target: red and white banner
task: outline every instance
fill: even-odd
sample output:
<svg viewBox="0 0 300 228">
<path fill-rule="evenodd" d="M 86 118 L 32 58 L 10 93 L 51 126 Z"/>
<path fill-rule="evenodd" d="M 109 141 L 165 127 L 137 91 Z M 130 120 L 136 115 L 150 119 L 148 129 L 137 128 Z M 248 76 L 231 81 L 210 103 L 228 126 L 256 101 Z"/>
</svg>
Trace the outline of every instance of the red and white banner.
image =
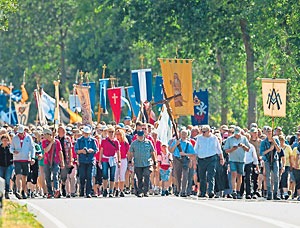
<svg viewBox="0 0 300 228">
<path fill-rule="evenodd" d="M 118 124 L 120 120 L 121 114 L 121 88 L 109 88 L 111 89 L 107 89 L 107 92 L 111 106 L 113 114 L 117 123 Z"/>
</svg>

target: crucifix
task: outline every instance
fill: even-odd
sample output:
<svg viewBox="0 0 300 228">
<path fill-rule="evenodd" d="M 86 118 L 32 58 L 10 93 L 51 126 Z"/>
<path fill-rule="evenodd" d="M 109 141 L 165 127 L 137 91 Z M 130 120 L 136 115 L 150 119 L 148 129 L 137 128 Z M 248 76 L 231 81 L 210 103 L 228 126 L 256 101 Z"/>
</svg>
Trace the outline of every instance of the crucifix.
<svg viewBox="0 0 300 228">
<path fill-rule="evenodd" d="M 111 88 L 114 88 L 115 87 L 115 83 L 113 82 L 117 79 L 115 77 L 111 75 L 109 79 L 111 82 Z"/>
<path fill-rule="evenodd" d="M 103 68 L 102 79 L 106 78 L 105 77 L 105 71 L 107 67 L 105 63 L 102 67 Z"/>
<path fill-rule="evenodd" d="M 10 92 L 9 107 L 9 123 L 11 126 L 12 122 L 11 124 L 12 110 L 12 90 L 14 87 L 10 81 L 9 90 L 10 88 Z"/>
<path fill-rule="evenodd" d="M 169 116 L 172 124 L 173 130 L 174 130 L 176 139 L 179 140 L 179 136 L 177 130 L 177 126 L 175 122 L 173 117 L 172 112 L 170 105 L 170 101 L 175 98 L 181 96 L 181 94 L 178 94 L 174 96 L 168 97 L 167 96 L 165 89 L 163 84 L 162 83 L 162 88 L 164 96 L 164 100 L 158 101 L 160 102 L 152 103 L 152 105 L 163 104 L 165 104 Z M 190 154 L 184 153 L 182 149 L 181 144 L 180 144 L 177 146 L 181 156 L 191 156 Z"/>
<path fill-rule="evenodd" d="M 81 76 L 80 82 L 80 86 L 83 82 L 83 78 L 84 72 L 82 70 L 78 73 L 80 73 L 80 78 Z"/>
</svg>

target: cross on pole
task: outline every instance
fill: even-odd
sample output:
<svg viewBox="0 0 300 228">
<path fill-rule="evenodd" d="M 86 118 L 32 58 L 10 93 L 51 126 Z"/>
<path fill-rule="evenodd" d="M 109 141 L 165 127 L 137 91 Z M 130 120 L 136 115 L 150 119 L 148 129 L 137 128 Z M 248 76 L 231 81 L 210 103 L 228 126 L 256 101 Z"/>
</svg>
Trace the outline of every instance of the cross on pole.
<svg viewBox="0 0 300 228">
<path fill-rule="evenodd" d="M 164 100 L 154 103 L 152 103 L 152 105 L 163 104 L 165 104 L 169 116 L 175 133 L 176 139 L 179 140 L 179 136 L 177 131 L 176 124 L 173 117 L 172 112 L 170 105 L 170 101 L 175 98 L 179 96 L 181 96 L 181 94 L 175 95 L 176 96 L 167 97 L 167 95 L 163 83 L 162 86 L 164 96 Z M 177 146 L 180 152 L 180 155 L 187 155 L 185 152 L 184 154 L 181 145 L 181 144 L 180 144 Z"/>
<path fill-rule="evenodd" d="M 105 63 L 102 67 L 103 68 L 102 79 L 106 78 L 105 77 L 105 71 L 107 67 Z"/>
<path fill-rule="evenodd" d="M 115 83 L 113 82 L 117 79 L 115 77 L 111 75 L 109 79 L 111 82 L 111 88 L 114 88 L 115 87 Z"/>
<path fill-rule="evenodd" d="M 83 78 L 84 72 L 82 70 L 78 73 L 80 73 L 81 81 L 80 79 L 80 84 L 84 83 L 83 82 Z"/>
</svg>

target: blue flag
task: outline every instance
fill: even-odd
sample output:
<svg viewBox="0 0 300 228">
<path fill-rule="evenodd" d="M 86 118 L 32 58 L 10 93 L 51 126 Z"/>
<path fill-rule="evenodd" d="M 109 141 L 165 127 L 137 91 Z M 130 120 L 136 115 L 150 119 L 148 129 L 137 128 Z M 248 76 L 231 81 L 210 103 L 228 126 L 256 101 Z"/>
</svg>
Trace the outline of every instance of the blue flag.
<svg viewBox="0 0 300 228">
<path fill-rule="evenodd" d="M 14 90 L 12 93 L 11 97 L 13 101 L 20 102 L 22 98 L 22 92 L 19 90 Z"/>
<path fill-rule="evenodd" d="M 162 100 L 163 100 L 163 91 L 162 87 L 163 83 L 163 77 L 161 76 L 156 76 L 155 81 L 155 87 L 154 98 L 154 102 L 158 102 Z M 158 108 L 161 108 L 162 106 L 162 104 L 157 105 Z"/>
<path fill-rule="evenodd" d="M 103 110 L 104 114 L 106 111 L 106 96 L 107 98 L 106 94 L 108 81 L 110 79 L 100 79 L 100 105 Z"/>
<path fill-rule="evenodd" d="M 89 90 L 90 101 L 91 105 L 92 115 L 94 116 L 95 100 L 95 82 L 89 82 L 88 84 L 86 83 L 81 84 L 84 86 L 88 86 L 90 87 Z"/>
<path fill-rule="evenodd" d="M 205 90 L 201 90 L 198 92 L 194 91 L 193 95 L 194 111 L 194 116 L 191 116 L 192 124 L 193 125 L 207 125 L 208 123 L 208 114 L 209 108 L 208 97 L 208 93 L 207 89 Z"/>
<path fill-rule="evenodd" d="M 127 86 L 127 91 L 129 100 L 134 114 L 135 116 L 136 117 L 137 117 L 139 113 L 140 107 L 139 103 L 137 103 L 135 95 L 134 87 L 132 86 L 128 87 Z"/>
<path fill-rule="evenodd" d="M 126 95 L 124 87 L 121 87 L 121 107 L 124 107 L 125 105 L 126 104 L 128 108 L 128 111 L 127 116 L 130 116 L 130 118 L 132 114 L 131 110 L 131 107 L 129 102 L 126 98 Z"/>
<path fill-rule="evenodd" d="M 140 104 L 142 101 L 143 103 L 146 101 L 150 102 L 152 99 L 152 74 L 151 69 L 139 69 L 141 70 L 136 70 L 132 71 L 132 82 L 133 84 L 136 97 L 136 101 Z"/>
<path fill-rule="evenodd" d="M 7 101 L 6 96 L 5 94 L 0 94 L 0 111 L 2 111 L 6 110 L 6 105 Z"/>
</svg>

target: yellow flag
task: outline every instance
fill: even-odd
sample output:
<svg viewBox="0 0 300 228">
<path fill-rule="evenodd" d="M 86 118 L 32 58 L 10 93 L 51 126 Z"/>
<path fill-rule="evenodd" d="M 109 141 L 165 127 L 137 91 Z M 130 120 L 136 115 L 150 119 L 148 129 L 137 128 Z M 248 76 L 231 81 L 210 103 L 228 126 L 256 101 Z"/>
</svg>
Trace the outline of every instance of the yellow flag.
<svg viewBox="0 0 300 228">
<path fill-rule="evenodd" d="M 286 97 L 287 83 L 287 79 L 262 79 L 262 95 L 263 101 L 264 115 L 274 117 L 285 117 L 286 115 Z"/>
<path fill-rule="evenodd" d="M 181 95 L 171 100 L 170 104 L 174 116 L 194 115 L 193 99 L 192 76 L 192 60 L 178 59 L 159 59 L 161 66 L 164 86 L 168 97 L 179 95 Z"/>
<path fill-rule="evenodd" d="M 25 88 L 25 86 L 23 83 L 21 86 L 22 97 L 21 102 L 22 104 L 26 102 L 27 101 L 29 97 L 28 98 L 28 94 Z"/>
</svg>

